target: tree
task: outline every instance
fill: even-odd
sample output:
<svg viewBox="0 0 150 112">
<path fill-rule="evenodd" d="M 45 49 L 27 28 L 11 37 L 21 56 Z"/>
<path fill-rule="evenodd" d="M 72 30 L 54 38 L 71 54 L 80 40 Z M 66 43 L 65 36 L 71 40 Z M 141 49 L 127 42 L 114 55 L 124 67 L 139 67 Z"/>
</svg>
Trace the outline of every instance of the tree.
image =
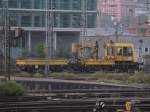
<svg viewBox="0 0 150 112">
<path fill-rule="evenodd" d="M 44 58 L 46 55 L 44 48 L 46 48 L 43 46 L 45 45 L 41 43 L 37 45 L 37 51 L 36 49 L 37 56 L 42 57 L 40 58 Z"/>
<path fill-rule="evenodd" d="M 25 90 L 23 86 L 19 84 L 14 81 L 6 81 L 4 82 L 0 82 L 0 96 L 22 96 L 25 92 Z"/>
</svg>

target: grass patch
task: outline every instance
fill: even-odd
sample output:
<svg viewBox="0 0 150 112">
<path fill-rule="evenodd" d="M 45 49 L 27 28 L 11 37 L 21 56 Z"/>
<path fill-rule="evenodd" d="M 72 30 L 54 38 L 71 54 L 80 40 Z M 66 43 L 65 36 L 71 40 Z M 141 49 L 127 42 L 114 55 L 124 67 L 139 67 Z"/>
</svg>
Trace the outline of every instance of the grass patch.
<svg viewBox="0 0 150 112">
<path fill-rule="evenodd" d="M 32 77 L 39 78 L 41 78 L 45 75 L 44 74 L 38 73 L 34 73 L 33 75 L 32 73 Z"/>
<path fill-rule="evenodd" d="M 145 74 L 141 72 L 137 73 L 133 75 L 128 78 L 129 83 L 141 83 L 150 84 L 150 74 Z"/>
<path fill-rule="evenodd" d="M 138 72 L 133 74 L 125 73 L 107 73 L 103 72 L 89 73 L 77 73 L 61 72 L 57 73 L 57 72 L 55 73 L 49 73 L 49 75 L 48 76 L 52 78 L 60 79 L 73 80 L 83 80 L 99 82 L 111 83 L 124 84 L 139 83 L 146 84 L 150 84 L 150 74 L 146 74 L 142 72 Z M 40 78 L 46 76 L 42 73 L 34 73 L 20 72 L 22 73 L 18 73 L 14 76 L 25 77 L 31 77 Z"/>
<path fill-rule="evenodd" d="M 110 83 L 119 84 L 123 83 L 119 80 L 115 80 L 111 79 L 112 80 L 104 79 L 98 79 L 97 82 L 106 83 Z"/>
<path fill-rule="evenodd" d="M 130 74 L 122 73 L 108 73 L 98 72 L 92 75 L 91 76 L 98 79 L 102 79 L 100 78 L 104 79 L 113 80 L 111 79 L 116 80 L 124 80 L 129 79 L 127 78 L 131 75 Z"/>
<path fill-rule="evenodd" d="M 19 84 L 14 81 L 3 81 L 5 82 L 0 82 L 0 96 L 22 96 L 25 92 L 24 88 Z"/>
<path fill-rule="evenodd" d="M 77 79 L 78 77 L 78 75 L 73 73 L 61 72 L 63 73 L 50 73 L 49 76 L 50 77 L 61 79 Z"/>
<path fill-rule="evenodd" d="M 33 75 L 33 74 L 26 72 L 21 72 L 17 73 L 13 76 L 20 77 L 32 77 Z"/>
<path fill-rule="evenodd" d="M 137 83 L 150 84 L 150 74 L 144 74 L 143 72 L 139 72 L 134 74 L 122 73 L 98 73 L 100 72 L 93 74 L 93 78 L 94 76 L 98 82 L 113 83 L 122 84 L 126 84 Z"/>
<path fill-rule="evenodd" d="M 33 73 L 23 72 L 19 72 L 21 73 L 17 73 L 13 76 L 20 77 L 31 77 L 40 78 L 44 76 L 44 74 L 40 73 Z"/>
</svg>

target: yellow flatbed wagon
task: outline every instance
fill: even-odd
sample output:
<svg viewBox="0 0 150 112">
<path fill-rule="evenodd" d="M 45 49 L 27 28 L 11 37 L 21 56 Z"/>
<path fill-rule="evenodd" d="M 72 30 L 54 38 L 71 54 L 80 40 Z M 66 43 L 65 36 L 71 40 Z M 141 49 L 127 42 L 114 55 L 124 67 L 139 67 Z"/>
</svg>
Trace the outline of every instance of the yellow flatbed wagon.
<svg viewBox="0 0 150 112">
<path fill-rule="evenodd" d="M 74 44 L 72 53 L 74 54 L 74 58 L 68 59 L 52 59 L 48 60 L 44 59 L 30 59 L 16 60 L 16 65 L 22 70 L 29 71 L 33 71 L 44 70 L 45 68 L 45 66 L 49 66 L 50 71 L 56 71 L 71 70 L 83 72 L 96 71 L 100 71 L 104 70 L 109 71 L 124 71 L 122 72 L 133 71 L 138 70 L 138 64 L 135 60 L 135 58 L 134 47 L 132 43 L 120 43 L 108 42 L 110 43 L 105 43 L 104 48 L 104 56 L 101 60 L 98 56 L 98 52 L 100 52 L 100 50 L 97 44 L 97 42 L 95 45 L 89 44 L 84 46 L 79 44 Z M 87 55 L 87 51 L 89 52 Z"/>
<path fill-rule="evenodd" d="M 47 65 L 45 64 L 50 65 L 67 65 L 68 64 L 68 60 L 54 60 L 56 59 L 52 60 L 40 59 L 25 59 L 21 60 L 16 60 L 16 64 L 19 65 Z"/>
</svg>

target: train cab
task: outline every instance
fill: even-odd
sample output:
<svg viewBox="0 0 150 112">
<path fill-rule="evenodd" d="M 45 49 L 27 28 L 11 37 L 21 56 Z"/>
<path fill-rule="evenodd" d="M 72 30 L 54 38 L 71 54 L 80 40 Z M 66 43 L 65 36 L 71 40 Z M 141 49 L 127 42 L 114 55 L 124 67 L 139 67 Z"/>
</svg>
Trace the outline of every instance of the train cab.
<svg viewBox="0 0 150 112">
<path fill-rule="evenodd" d="M 132 43 L 107 43 L 105 46 L 105 56 L 106 58 L 115 60 L 117 62 L 135 62 L 135 60 L 134 47 Z"/>
</svg>

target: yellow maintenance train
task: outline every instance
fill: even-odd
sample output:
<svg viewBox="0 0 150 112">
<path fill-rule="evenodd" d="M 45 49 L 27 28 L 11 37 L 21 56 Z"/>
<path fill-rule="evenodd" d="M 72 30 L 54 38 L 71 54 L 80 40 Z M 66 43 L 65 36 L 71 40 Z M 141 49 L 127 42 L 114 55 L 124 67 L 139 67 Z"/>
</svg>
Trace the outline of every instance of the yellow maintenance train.
<svg viewBox="0 0 150 112">
<path fill-rule="evenodd" d="M 41 59 L 32 59 L 16 60 L 16 64 L 21 70 L 28 71 L 39 71 L 44 70 L 46 64 L 47 65 L 49 66 L 49 70 L 53 72 L 60 71 L 68 70 L 71 71 L 85 72 L 104 71 L 123 72 L 133 72 L 136 70 L 138 70 L 138 64 L 135 59 L 134 47 L 132 43 L 114 42 L 110 41 L 111 42 L 106 42 L 103 46 L 103 52 L 104 56 L 100 58 L 99 55 L 99 54 L 101 51 L 99 47 L 99 43 L 96 41 L 92 44 L 88 44 L 88 43 L 83 45 L 78 43 L 72 45 L 72 50 L 73 58 L 69 59 L 53 59 L 49 60 Z"/>
</svg>

